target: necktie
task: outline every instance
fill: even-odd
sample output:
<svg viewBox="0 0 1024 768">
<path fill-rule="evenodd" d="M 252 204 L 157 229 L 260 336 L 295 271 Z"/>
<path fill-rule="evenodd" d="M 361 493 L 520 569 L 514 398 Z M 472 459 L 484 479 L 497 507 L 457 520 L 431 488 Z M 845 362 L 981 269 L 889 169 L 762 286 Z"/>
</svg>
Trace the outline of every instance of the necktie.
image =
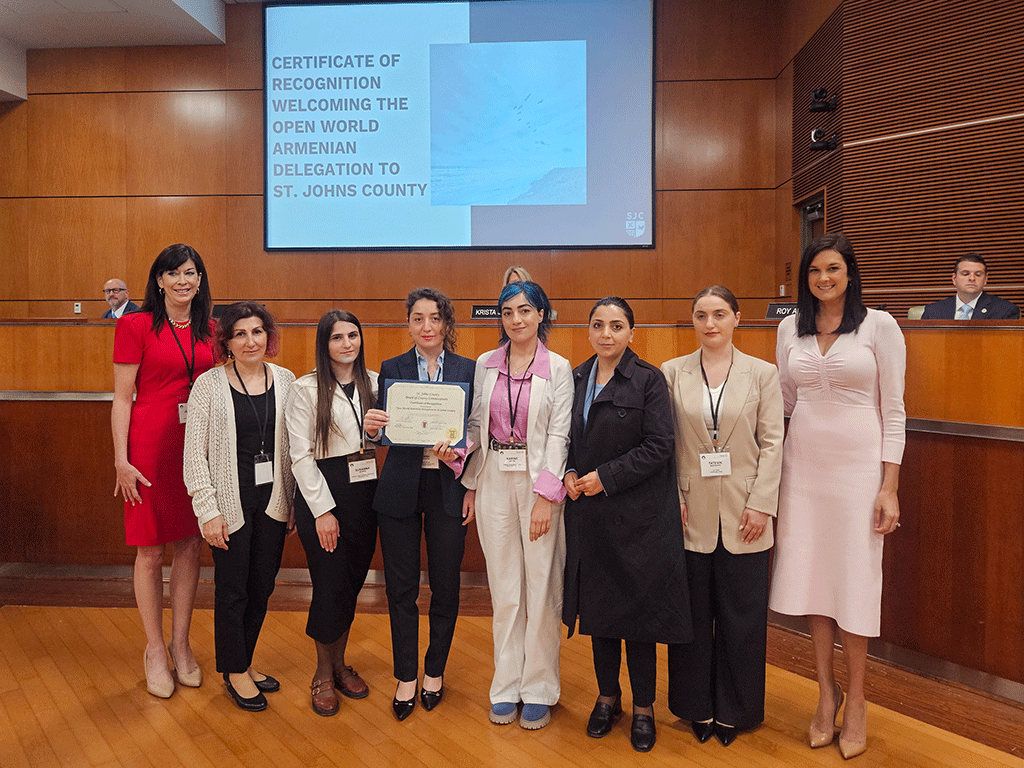
<svg viewBox="0 0 1024 768">
<path fill-rule="evenodd" d="M 961 306 L 958 315 L 958 320 L 970 320 L 972 315 L 972 307 L 966 304 Z"/>
</svg>

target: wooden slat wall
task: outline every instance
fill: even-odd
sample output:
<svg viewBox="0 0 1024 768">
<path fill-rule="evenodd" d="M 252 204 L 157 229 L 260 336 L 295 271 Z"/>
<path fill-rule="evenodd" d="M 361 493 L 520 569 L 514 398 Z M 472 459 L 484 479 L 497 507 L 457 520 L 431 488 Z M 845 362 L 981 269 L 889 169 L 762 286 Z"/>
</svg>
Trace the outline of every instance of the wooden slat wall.
<svg viewBox="0 0 1024 768">
<path fill-rule="evenodd" d="M 844 5 L 843 70 L 843 184 L 846 190 L 843 227 L 857 249 L 870 301 L 904 317 L 907 308 L 951 295 L 950 277 L 955 257 L 971 251 L 983 253 L 990 265 L 989 290 L 1024 306 L 1024 80 L 1024 0 L 994 4 L 976 0 L 954 3 L 912 0 L 894 14 L 892 4 L 876 0 L 848 0 Z M 909 137 L 900 134 L 922 130 L 934 132 Z"/>
<path fill-rule="evenodd" d="M 99 287 L 111 276 L 124 276 L 136 300 L 142 296 L 147 268 L 161 248 L 172 242 L 191 242 L 205 258 L 214 295 L 219 302 L 250 298 L 273 304 L 281 318 L 306 319 L 322 311 L 323 302 L 398 301 L 415 285 L 432 284 L 469 303 L 493 302 L 503 270 L 512 263 L 524 264 L 555 300 L 563 320 L 581 322 L 594 299 L 610 293 L 653 302 L 646 322 L 680 320 L 672 301 L 691 297 L 711 281 L 731 285 L 741 297 L 763 301 L 776 295 L 777 228 L 793 222 L 777 216 L 775 172 L 777 44 L 764 30 L 775 22 L 778 10 L 770 0 L 735 0 L 714 4 L 698 0 L 663 0 L 657 4 L 657 248 L 650 251 L 612 251 L 264 253 L 263 248 L 261 8 L 254 4 L 228 5 L 226 45 L 29 51 L 27 103 L 0 109 L 0 246 L 12 270 L 0 287 L 0 317 L 72 317 L 72 301 L 83 301 L 83 317 L 98 317 L 105 309 Z"/>
</svg>

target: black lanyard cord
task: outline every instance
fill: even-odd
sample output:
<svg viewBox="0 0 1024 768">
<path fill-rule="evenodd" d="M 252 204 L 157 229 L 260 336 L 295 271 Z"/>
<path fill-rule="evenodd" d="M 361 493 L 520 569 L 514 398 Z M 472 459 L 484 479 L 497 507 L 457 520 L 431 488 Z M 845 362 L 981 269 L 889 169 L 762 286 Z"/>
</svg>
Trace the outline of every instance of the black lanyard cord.
<svg viewBox="0 0 1024 768">
<path fill-rule="evenodd" d="M 262 423 L 253 398 L 248 391 L 243 379 L 238 373 L 236 363 L 233 361 L 232 365 L 235 373 L 251 406 L 259 428 L 261 440 L 261 446 L 260 451 L 261 455 L 265 453 L 265 442 L 266 430 L 269 423 L 269 405 L 270 397 L 269 388 L 268 369 L 265 363 L 263 363 L 264 380 L 265 386 L 264 390 L 265 402 L 264 415 Z"/>
<path fill-rule="evenodd" d="M 524 371 L 517 394 L 514 408 L 512 403 L 511 390 L 512 373 L 511 364 L 511 343 L 507 349 L 506 364 L 508 369 L 507 386 L 509 407 L 511 416 L 509 442 L 516 442 L 514 432 L 517 415 L 522 391 L 525 385 L 526 374 L 532 366 L 536 356 L 536 349 L 530 363 Z M 522 440 L 525 441 L 525 435 Z"/>
<path fill-rule="evenodd" d="M 717 450 L 718 437 L 719 431 L 718 426 L 721 402 L 729 376 L 731 369 L 732 362 L 730 360 L 730 367 L 726 377 L 721 386 L 718 397 L 717 403 L 712 399 L 711 392 L 711 388 L 703 364 L 702 356 L 701 355 L 700 364 L 703 380 L 708 391 L 713 426 L 712 439 L 714 448 Z"/>
<path fill-rule="evenodd" d="M 334 379 L 337 386 L 342 391 L 349 403 L 354 415 L 360 436 L 360 451 L 363 451 L 364 442 L 363 423 L 359 413 L 355 406 L 352 398 L 345 389 L 343 385 L 339 382 L 335 375 Z M 356 387 L 356 391 L 358 394 L 358 390 Z"/>
<path fill-rule="evenodd" d="M 189 331 L 192 342 L 192 359 L 190 363 L 183 346 L 175 333 L 174 328 L 169 318 L 167 318 L 168 326 L 185 362 L 186 367 L 189 377 L 189 389 L 191 389 L 194 383 L 194 378 L 196 363 L 196 341 L 193 333 Z"/>
</svg>

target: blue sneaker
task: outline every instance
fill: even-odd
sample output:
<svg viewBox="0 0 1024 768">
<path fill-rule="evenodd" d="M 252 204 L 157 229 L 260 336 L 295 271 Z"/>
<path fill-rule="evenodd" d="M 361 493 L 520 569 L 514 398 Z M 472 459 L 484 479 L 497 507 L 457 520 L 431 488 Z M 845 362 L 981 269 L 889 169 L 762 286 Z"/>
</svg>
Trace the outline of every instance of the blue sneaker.
<svg viewBox="0 0 1024 768">
<path fill-rule="evenodd" d="M 526 703 L 523 706 L 520 722 L 521 727 L 525 729 L 532 730 L 543 728 L 550 720 L 550 706 L 541 704 Z"/>
<path fill-rule="evenodd" d="M 489 719 L 493 724 L 502 725 L 510 724 L 516 720 L 517 714 L 517 704 L 510 702 L 500 702 L 492 705 L 489 715 Z"/>
</svg>

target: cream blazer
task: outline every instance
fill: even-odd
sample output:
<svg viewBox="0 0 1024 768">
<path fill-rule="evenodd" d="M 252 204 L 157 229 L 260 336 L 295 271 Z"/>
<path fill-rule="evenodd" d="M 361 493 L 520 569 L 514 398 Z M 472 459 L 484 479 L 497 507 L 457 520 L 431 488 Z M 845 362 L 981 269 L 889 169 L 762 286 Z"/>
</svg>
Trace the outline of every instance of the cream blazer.
<svg viewBox="0 0 1024 768">
<path fill-rule="evenodd" d="M 286 413 L 292 473 L 301 492 L 314 517 L 318 517 L 334 509 L 336 504 L 325 479 L 316 464 L 316 459 L 343 456 L 359 451 L 361 446 L 361 430 L 346 396 L 339 386 L 335 386 L 332 404 L 332 418 L 340 430 L 340 434 L 332 430 L 329 435 L 327 450 L 323 456 L 314 456 L 317 386 L 315 371 L 297 378 L 292 386 Z M 374 398 L 368 407 L 374 407 L 378 388 L 378 373 L 368 371 Z M 362 406 L 357 388 L 352 399 L 356 410 L 362 413 Z M 376 445 L 367 440 L 366 447 L 376 448 Z"/>
<path fill-rule="evenodd" d="M 565 358 L 549 350 L 551 379 L 547 380 L 537 375 L 532 375 L 527 426 L 527 462 L 532 484 L 536 486 L 540 471 L 547 470 L 560 480 L 564 475 L 568 448 L 574 390 L 571 366 Z M 476 363 L 473 406 L 466 433 L 476 447 L 470 456 L 461 479 L 467 489 L 476 490 L 477 480 L 489 450 L 489 414 L 491 397 L 499 376 L 498 368 L 485 368 L 485 363 L 495 351 L 491 350 L 479 357 Z"/>
<path fill-rule="evenodd" d="M 730 453 L 732 471 L 729 477 L 701 477 L 699 454 L 713 451 L 711 436 L 704 422 L 703 409 L 704 386 L 699 351 L 663 363 L 662 370 L 668 383 L 672 403 L 676 444 L 677 481 L 681 503 L 687 504 L 688 524 L 685 533 L 686 549 L 709 554 L 716 549 L 720 524 L 724 547 L 733 554 L 765 551 L 774 544 L 771 520 L 759 540 L 750 544 L 744 544 L 739 528 L 744 509 L 748 507 L 774 517 L 777 513 L 784 433 L 782 396 L 777 367 L 734 349 L 733 363 L 722 399 L 719 445 Z"/>
</svg>

